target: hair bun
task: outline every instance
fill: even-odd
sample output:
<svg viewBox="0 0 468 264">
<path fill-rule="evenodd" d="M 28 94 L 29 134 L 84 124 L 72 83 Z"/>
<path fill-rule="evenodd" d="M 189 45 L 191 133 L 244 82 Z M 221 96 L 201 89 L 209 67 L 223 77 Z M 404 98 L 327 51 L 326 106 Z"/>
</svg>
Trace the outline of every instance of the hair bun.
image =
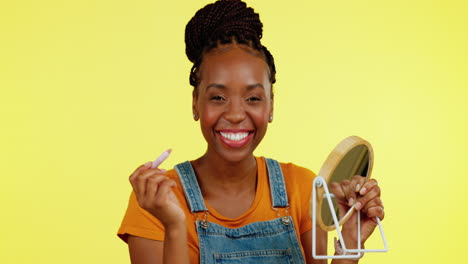
<svg viewBox="0 0 468 264">
<path fill-rule="evenodd" d="M 246 3 L 239 0 L 219 0 L 214 3 L 206 5 L 204 8 L 200 9 L 188 23 L 185 30 L 186 53 L 189 60 L 194 63 L 200 56 L 206 46 L 215 45 L 219 40 L 222 44 L 231 42 L 231 38 L 235 36 L 237 41 L 241 43 L 246 43 L 251 42 L 255 45 L 259 45 L 262 34 L 262 24 L 257 13 L 251 8 L 247 7 Z"/>
</svg>

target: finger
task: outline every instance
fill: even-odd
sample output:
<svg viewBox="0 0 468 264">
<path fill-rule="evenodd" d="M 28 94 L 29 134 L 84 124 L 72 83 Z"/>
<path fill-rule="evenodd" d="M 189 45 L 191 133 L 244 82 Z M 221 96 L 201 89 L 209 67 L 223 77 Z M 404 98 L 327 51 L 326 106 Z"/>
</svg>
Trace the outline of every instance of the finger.
<svg viewBox="0 0 468 264">
<path fill-rule="evenodd" d="M 158 205 L 164 205 L 167 200 L 169 200 L 169 193 L 172 192 L 171 188 L 176 185 L 174 181 L 170 179 L 167 179 L 160 183 L 158 191 L 155 196 L 155 200 Z"/>
<path fill-rule="evenodd" d="M 148 162 L 138 167 L 129 177 L 130 182 L 132 182 L 133 179 L 143 171 L 149 168 L 150 168 L 151 164 L 151 162 Z"/>
<path fill-rule="evenodd" d="M 378 206 L 383 207 L 383 204 L 380 198 L 381 197 L 375 197 L 375 198 L 369 201 L 362 207 L 361 211 L 365 213 L 367 213 L 367 210 L 370 208 Z"/>
<path fill-rule="evenodd" d="M 139 183 L 140 179 L 139 178 L 141 174 L 140 173 L 146 169 L 147 169 L 147 165 L 146 164 L 141 166 L 130 176 L 130 182 L 134 191 L 135 195 L 136 195 L 138 200 L 140 199 L 141 195 L 141 189 Z"/>
<path fill-rule="evenodd" d="M 150 168 L 151 164 L 151 162 L 148 162 L 140 166 L 130 175 L 129 180 L 135 193 L 138 199 L 140 197 L 140 193 L 141 193 L 138 183 L 137 178 L 140 174 Z"/>
<path fill-rule="evenodd" d="M 330 185 L 330 189 L 331 193 L 335 196 L 335 199 L 334 199 L 338 207 L 339 208 L 337 208 L 340 214 L 339 218 L 343 217 L 340 215 L 342 214 L 348 210 L 347 200 L 346 199 L 345 194 L 340 184 L 335 182 L 331 182 Z M 324 202 L 327 204 L 329 203 L 326 200 L 322 202 Z"/>
<path fill-rule="evenodd" d="M 144 195 L 146 199 L 150 200 L 151 201 L 153 199 L 157 192 L 159 188 L 160 183 L 169 178 L 163 175 L 151 175 L 153 176 L 149 176 L 146 182 L 146 190 Z"/>
<path fill-rule="evenodd" d="M 349 192 L 347 196 L 349 197 L 348 200 L 348 205 L 351 206 L 353 205 L 357 198 L 357 194 L 363 185 L 365 181 L 365 177 L 363 177 L 359 175 L 355 175 L 352 179 L 349 186 L 348 192 Z"/>
<path fill-rule="evenodd" d="M 172 191 L 170 192 L 169 193 L 169 200 L 170 200 L 180 206 L 179 202 L 173 191 Z M 173 184 L 175 185 L 170 187 L 172 188 L 176 187 L 176 184 Z"/>
<path fill-rule="evenodd" d="M 359 192 L 362 195 L 364 195 L 375 186 L 378 185 L 377 181 L 375 179 L 371 179 L 365 183 L 362 187 Z"/>
<path fill-rule="evenodd" d="M 147 179 L 153 175 L 165 175 L 165 171 L 163 171 L 159 169 L 148 169 L 135 177 L 133 180 L 133 184 L 132 185 L 137 196 L 137 198 L 141 199 L 144 198 L 146 191 L 146 185 Z"/>
<path fill-rule="evenodd" d="M 157 168 L 151 169 L 152 168 L 145 170 L 141 172 L 141 175 L 145 177 L 148 175 L 152 175 L 156 174 L 165 175 L 167 171 L 164 169 Z"/>
<path fill-rule="evenodd" d="M 367 203 L 373 199 L 380 196 L 381 191 L 379 186 L 377 185 L 376 185 L 371 188 L 373 189 L 368 190 L 365 195 L 358 199 L 358 201 L 356 204 L 356 209 L 359 210 L 364 207 Z"/>
<path fill-rule="evenodd" d="M 349 205 L 349 203 L 350 195 L 349 197 L 350 187 L 351 181 L 347 180 L 342 180 L 340 184 L 340 186 L 344 195 L 345 204 Z"/>
<path fill-rule="evenodd" d="M 381 221 L 384 217 L 384 208 L 381 206 L 376 206 L 368 208 L 366 213 L 367 217 L 372 218 L 378 217 Z"/>
<path fill-rule="evenodd" d="M 331 183 L 330 184 L 330 190 L 332 194 L 334 194 L 335 197 L 337 201 L 341 203 L 346 204 L 346 199 L 345 194 L 339 183 L 333 182 Z"/>
</svg>

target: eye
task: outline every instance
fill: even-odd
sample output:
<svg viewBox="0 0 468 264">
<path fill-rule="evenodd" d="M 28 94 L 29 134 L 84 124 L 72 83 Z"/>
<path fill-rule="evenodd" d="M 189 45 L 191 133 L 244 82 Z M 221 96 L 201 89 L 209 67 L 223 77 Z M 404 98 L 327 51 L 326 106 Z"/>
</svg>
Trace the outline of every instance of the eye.
<svg viewBox="0 0 468 264">
<path fill-rule="evenodd" d="M 261 101 L 261 98 L 260 97 L 252 96 L 253 97 L 249 97 L 247 100 L 248 102 L 252 102 Z"/>
<path fill-rule="evenodd" d="M 223 97 L 218 95 L 219 96 L 214 96 L 210 97 L 210 100 L 215 101 L 221 101 L 225 99 Z"/>
</svg>

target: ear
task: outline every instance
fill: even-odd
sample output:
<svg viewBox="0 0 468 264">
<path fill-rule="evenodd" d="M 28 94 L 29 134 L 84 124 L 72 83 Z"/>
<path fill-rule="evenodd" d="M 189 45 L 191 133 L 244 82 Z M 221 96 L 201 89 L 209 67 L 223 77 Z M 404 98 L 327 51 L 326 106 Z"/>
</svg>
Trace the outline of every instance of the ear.
<svg viewBox="0 0 468 264">
<path fill-rule="evenodd" d="M 195 88 L 192 93 L 192 107 L 193 117 L 195 121 L 198 121 L 199 117 L 198 104 L 198 93 Z"/>
<path fill-rule="evenodd" d="M 272 92 L 270 99 L 270 105 L 269 118 L 269 122 L 270 124 L 273 120 L 274 108 L 274 97 Z"/>
<path fill-rule="evenodd" d="M 274 103 L 275 101 L 273 100 L 274 96 L 273 95 L 273 86 L 272 89 L 270 99 L 270 111 L 268 117 L 268 123 L 274 122 L 273 121 L 273 113 Z"/>
</svg>

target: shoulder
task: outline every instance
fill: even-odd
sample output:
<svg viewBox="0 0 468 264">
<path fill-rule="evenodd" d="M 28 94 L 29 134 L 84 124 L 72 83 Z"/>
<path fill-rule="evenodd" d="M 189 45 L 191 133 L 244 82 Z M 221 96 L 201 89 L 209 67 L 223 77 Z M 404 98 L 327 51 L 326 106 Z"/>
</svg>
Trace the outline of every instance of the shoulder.
<svg viewBox="0 0 468 264">
<path fill-rule="evenodd" d="M 289 190 L 292 186 L 293 190 L 298 188 L 300 189 L 306 188 L 310 189 L 310 185 L 312 184 L 313 180 L 316 176 L 316 175 L 313 171 L 309 169 L 295 164 L 290 162 L 279 162 L 285 183 L 288 187 Z"/>
<path fill-rule="evenodd" d="M 316 177 L 315 173 L 309 169 L 301 166 L 299 166 L 293 163 L 288 163 L 280 162 L 280 165 L 285 179 L 290 178 L 294 178 L 298 180 L 311 181 Z"/>
<path fill-rule="evenodd" d="M 290 205 L 289 210 L 297 226 L 297 233 L 298 237 L 302 234 L 310 230 L 312 226 L 312 223 L 310 217 L 310 200 L 312 193 L 312 187 L 313 181 L 316 175 L 313 171 L 307 168 L 297 165 L 293 163 L 279 162 L 281 167 L 288 197 L 288 201 Z"/>
<path fill-rule="evenodd" d="M 311 187 L 314 179 L 316 175 L 313 171 L 307 168 L 291 163 L 280 162 L 281 167 L 285 184 L 287 188 L 287 192 L 291 195 L 296 196 L 294 195 L 305 196 L 302 198 L 307 198 L 310 194 L 312 189 Z"/>
</svg>

